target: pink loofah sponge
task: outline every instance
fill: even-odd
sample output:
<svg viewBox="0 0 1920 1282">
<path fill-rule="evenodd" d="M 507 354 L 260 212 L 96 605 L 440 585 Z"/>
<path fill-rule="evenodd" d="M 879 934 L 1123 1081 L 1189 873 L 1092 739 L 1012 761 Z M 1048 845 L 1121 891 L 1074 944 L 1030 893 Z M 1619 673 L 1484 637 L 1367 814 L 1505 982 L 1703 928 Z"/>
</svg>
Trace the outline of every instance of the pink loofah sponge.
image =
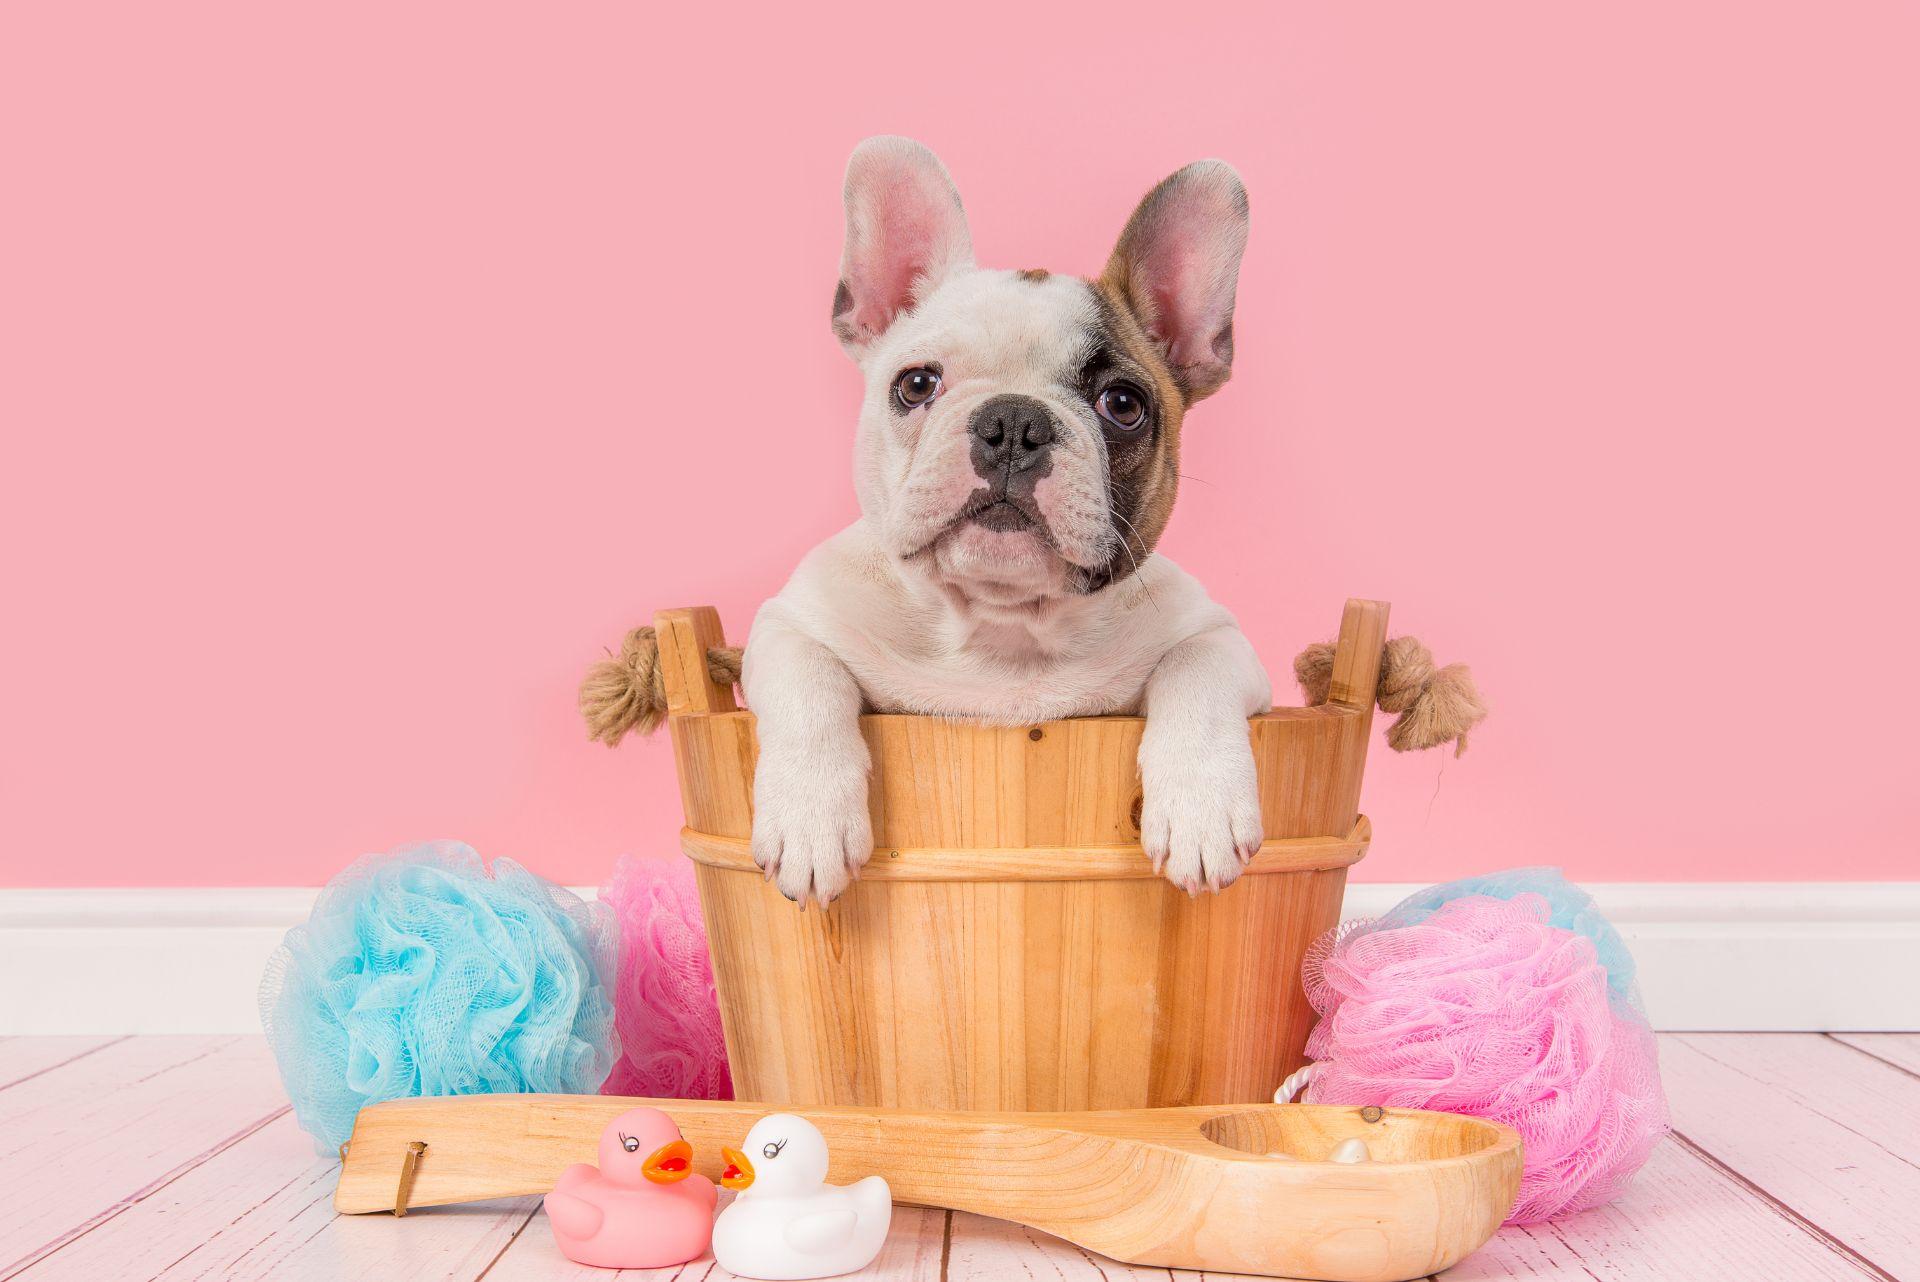
<svg viewBox="0 0 1920 1282">
<path fill-rule="evenodd" d="M 1332 931 L 1310 949 L 1305 965 L 1306 995 L 1321 1016 L 1306 1051 L 1320 1065 L 1304 1096 L 1307 1102 L 1433 1109 L 1491 1118 L 1515 1127 L 1525 1140 L 1525 1168 L 1511 1223 L 1530 1223 L 1600 1205 L 1620 1192 L 1670 1126 L 1653 1035 L 1631 992 L 1615 993 L 1591 937 L 1551 924 L 1555 908 L 1543 894 L 1519 893 L 1509 899 L 1476 895 L 1448 900 L 1436 908 Z"/>
<path fill-rule="evenodd" d="M 732 1089 L 704 923 L 690 865 L 680 858 L 625 858 L 619 862 L 600 899 L 614 909 L 620 929 L 614 990 L 615 1024 L 623 1050 L 601 1090 L 603 1094 L 696 1099 L 730 1099 Z"/>
</svg>

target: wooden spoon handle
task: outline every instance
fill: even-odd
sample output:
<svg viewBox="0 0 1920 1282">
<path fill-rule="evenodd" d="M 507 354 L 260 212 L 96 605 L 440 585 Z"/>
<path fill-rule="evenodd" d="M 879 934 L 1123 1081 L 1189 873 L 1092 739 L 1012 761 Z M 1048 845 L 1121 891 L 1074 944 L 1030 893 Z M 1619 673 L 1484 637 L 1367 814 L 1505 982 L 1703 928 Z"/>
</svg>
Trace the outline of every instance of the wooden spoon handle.
<svg viewBox="0 0 1920 1282">
<path fill-rule="evenodd" d="M 898 1202 L 973 1212 L 1025 1224 L 1128 1263 L 1362 1282 L 1393 1282 L 1441 1271 L 1487 1240 L 1513 1203 L 1521 1168 L 1518 1135 L 1497 1124 L 1443 1114 L 1297 1105 L 1249 1105 L 1066 1113 L 926 1113 L 828 1106 L 794 1108 L 819 1127 L 830 1149 L 832 1182 L 882 1175 Z M 412 1167 L 406 1204 L 413 1207 L 547 1192 L 566 1165 L 594 1159 L 605 1123 L 632 1107 L 651 1104 L 670 1113 L 693 1148 L 694 1168 L 713 1179 L 721 1173 L 721 1144 L 737 1145 L 755 1120 L 784 1108 L 769 1104 L 549 1095 L 493 1095 L 394 1101 L 362 1110 L 346 1149 L 334 1205 L 344 1214 L 395 1210 L 404 1171 Z M 1382 1160 L 1351 1167 L 1317 1160 L 1346 1138 L 1363 1138 Z"/>
<path fill-rule="evenodd" d="M 739 1143 L 755 1120 L 783 1108 L 754 1102 L 662 1100 L 596 1096 L 507 1094 L 394 1100 L 362 1109 L 346 1148 L 334 1206 L 344 1214 L 394 1210 L 398 1176 L 411 1144 L 425 1141 L 407 1203 L 410 1208 L 547 1192 L 568 1164 L 596 1161 L 598 1138 L 606 1124 L 629 1108 L 650 1104 L 669 1112 L 693 1147 L 694 1169 L 716 1180 L 723 1166 L 720 1145 Z M 888 1179 L 897 1201 L 972 1210 L 978 1195 L 998 1182 L 988 1176 L 1004 1172 L 1009 1156 L 1027 1147 L 1071 1139 L 1065 1130 L 1029 1123 L 1024 1115 L 899 1113 L 844 1107 L 810 1107 L 800 1110 L 819 1127 L 830 1148 L 830 1179 L 839 1184 L 877 1173 Z"/>
</svg>

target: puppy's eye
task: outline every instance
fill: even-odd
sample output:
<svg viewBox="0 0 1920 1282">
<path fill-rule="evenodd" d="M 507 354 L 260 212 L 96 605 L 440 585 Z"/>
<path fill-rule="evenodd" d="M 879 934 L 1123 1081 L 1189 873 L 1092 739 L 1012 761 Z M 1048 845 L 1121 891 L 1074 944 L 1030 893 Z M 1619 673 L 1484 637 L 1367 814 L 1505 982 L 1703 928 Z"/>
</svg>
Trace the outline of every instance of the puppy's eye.
<svg viewBox="0 0 1920 1282">
<path fill-rule="evenodd" d="M 1124 432 L 1134 432 L 1144 426 L 1147 420 L 1147 404 L 1143 394 L 1129 384 L 1116 384 L 1101 393 L 1096 403 L 1099 414 L 1112 425 Z"/>
<path fill-rule="evenodd" d="M 896 398 L 900 405 L 907 409 L 917 408 L 930 402 L 938 393 L 941 387 L 941 375 L 937 369 L 922 366 L 905 370 L 897 377 L 894 388 Z"/>
</svg>

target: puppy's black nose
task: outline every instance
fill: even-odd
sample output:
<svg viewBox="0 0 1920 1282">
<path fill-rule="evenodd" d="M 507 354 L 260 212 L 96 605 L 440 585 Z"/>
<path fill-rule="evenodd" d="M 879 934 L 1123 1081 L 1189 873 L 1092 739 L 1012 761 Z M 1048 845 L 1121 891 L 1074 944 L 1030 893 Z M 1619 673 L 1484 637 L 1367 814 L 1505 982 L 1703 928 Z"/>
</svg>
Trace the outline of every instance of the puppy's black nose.
<svg viewBox="0 0 1920 1282">
<path fill-rule="evenodd" d="M 975 439 L 971 458 L 976 472 L 983 477 L 993 477 L 1005 470 L 1022 471 L 1039 463 L 1046 455 L 1056 434 L 1056 421 L 1052 413 L 1043 403 L 1032 397 L 1018 394 L 1002 394 L 989 398 L 976 408 L 969 419 L 969 427 Z"/>
</svg>

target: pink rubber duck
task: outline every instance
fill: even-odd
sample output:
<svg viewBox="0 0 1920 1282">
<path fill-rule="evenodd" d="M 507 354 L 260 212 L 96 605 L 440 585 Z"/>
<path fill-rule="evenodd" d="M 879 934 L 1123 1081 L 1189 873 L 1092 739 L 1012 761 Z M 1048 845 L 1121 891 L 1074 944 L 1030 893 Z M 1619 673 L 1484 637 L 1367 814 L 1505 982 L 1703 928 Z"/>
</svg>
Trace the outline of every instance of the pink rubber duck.
<svg viewBox="0 0 1920 1282">
<path fill-rule="evenodd" d="M 572 1261 L 602 1268 L 643 1268 L 679 1265 L 701 1256 L 709 1246 L 717 1194 L 712 1181 L 692 1172 L 691 1147 L 666 1112 L 643 1106 L 622 1114 L 606 1127 L 599 1142 L 599 1167 L 583 1163 L 567 1167 L 544 1203 L 559 1249 Z"/>
</svg>

